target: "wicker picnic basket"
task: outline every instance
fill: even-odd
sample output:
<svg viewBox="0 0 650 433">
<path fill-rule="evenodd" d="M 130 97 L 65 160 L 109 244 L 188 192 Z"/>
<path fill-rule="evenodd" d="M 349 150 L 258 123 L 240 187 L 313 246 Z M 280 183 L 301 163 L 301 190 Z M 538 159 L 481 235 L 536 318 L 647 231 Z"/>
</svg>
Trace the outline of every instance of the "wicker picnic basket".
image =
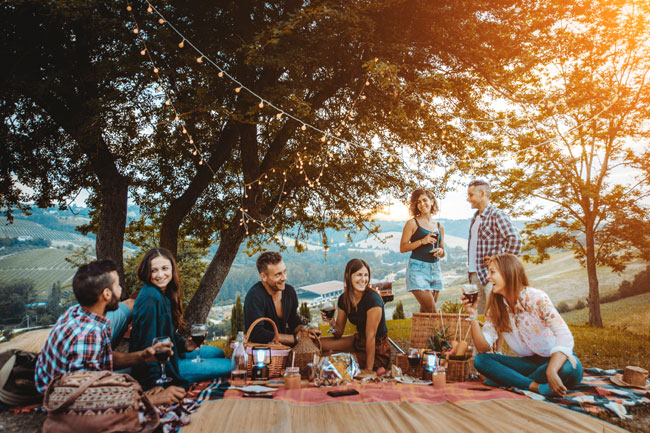
<svg viewBox="0 0 650 433">
<path fill-rule="evenodd" d="M 469 334 L 470 322 L 464 320 L 470 316 L 466 314 L 440 313 L 413 313 L 412 320 L 410 338 L 410 347 L 419 349 L 426 348 L 430 337 L 434 331 L 443 328 L 447 328 L 449 333 L 458 341 L 465 340 L 470 342 L 471 338 Z"/>
<path fill-rule="evenodd" d="M 284 369 L 286 363 L 287 357 L 290 352 L 291 348 L 280 343 L 279 340 L 279 333 L 276 325 L 272 319 L 262 317 L 253 322 L 247 331 L 245 338 L 244 345 L 248 354 L 248 364 L 247 373 L 249 377 L 252 375 L 252 367 L 253 361 L 252 352 L 252 348 L 261 346 L 270 348 L 271 354 L 270 364 L 268 365 L 269 371 L 269 378 L 273 378 L 280 377 L 282 369 Z M 273 342 L 264 344 L 249 342 L 250 335 L 257 324 L 263 321 L 267 321 L 272 324 L 275 334 Z"/>
<path fill-rule="evenodd" d="M 450 338 L 459 341 L 465 340 L 469 343 L 471 342 L 470 327 L 471 323 L 465 320 L 470 315 L 457 313 L 442 313 L 414 313 L 412 317 L 411 333 L 410 338 L 410 347 L 422 349 L 427 347 L 429 338 L 435 331 L 446 328 Z M 468 380 L 473 369 L 473 357 L 469 357 L 465 359 L 446 359 L 445 355 L 440 354 L 441 359 L 445 359 L 442 364 L 446 366 L 446 376 L 447 382 L 460 382 Z"/>
</svg>

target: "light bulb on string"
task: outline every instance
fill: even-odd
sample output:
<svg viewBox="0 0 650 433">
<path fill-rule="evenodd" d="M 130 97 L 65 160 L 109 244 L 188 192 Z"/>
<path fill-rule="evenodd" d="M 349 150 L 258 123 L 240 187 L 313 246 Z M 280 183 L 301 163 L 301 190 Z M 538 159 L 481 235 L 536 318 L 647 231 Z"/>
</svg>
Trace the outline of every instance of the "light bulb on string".
<svg viewBox="0 0 650 433">
<path fill-rule="evenodd" d="M 146 55 L 146 50 L 144 49 L 140 51 L 140 53 L 142 56 Z"/>
<path fill-rule="evenodd" d="M 159 85 L 157 88 L 157 92 L 158 90 L 159 92 L 163 90 L 162 88 L 163 87 Z M 154 72 L 157 72 L 155 69 Z"/>
<path fill-rule="evenodd" d="M 159 24 L 164 24 L 165 22 L 166 21 L 162 18 L 161 18 L 158 20 Z"/>
<path fill-rule="evenodd" d="M 197 152 L 199 151 L 195 150 L 191 153 L 195 156 L 199 153 Z"/>
<path fill-rule="evenodd" d="M 127 5 L 126 10 L 130 12 L 131 10 L 132 12 L 132 7 L 131 5 Z"/>
<path fill-rule="evenodd" d="M 201 56 L 196 59 L 197 63 L 202 63 L 203 61 L 203 57 Z"/>
<path fill-rule="evenodd" d="M 187 132 L 186 128 L 183 128 L 182 131 L 183 134 L 187 134 Z"/>
<path fill-rule="evenodd" d="M 308 128 L 307 127 L 304 123 L 301 127 L 301 130 L 304 131 Z"/>
<path fill-rule="evenodd" d="M 180 121 L 180 118 L 177 114 L 174 119 L 175 122 L 176 120 L 176 122 Z"/>
<path fill-rule="evenodd" d="M 264 102 L 262 101 L 260 101 L 258 105 L 259 108 L 263 108 L 264 106 Z"/>
<path fill-rule="evenodd" d="M 190 144 L 194 144 L 194 140 L 192 139 L 190 139 L 189 142 Z"/>
<path fill-rule="evenodd" d="M 184 45 L 185 40 L 182 40 L 178 45 L 179 48 L 183 48 L 185 44 Z"/>
<path fill-rule="evenodd" d="M 321 137 L 320 141 L 324 143 L 324 141 L 325 143 L 327 139 L 325 135 Z"/>
<path fill-rule="evenodd" d="M 199 165 L 203 165 L 203 161 L 202 158 L 199 162 Z"/>
<path fill-rule="evenodd" d="M 389 164 L 390 163 L 393 163 L 394 161 L 392 156 L 391 155 L 388 159 Z"/>
<path fill-rule="evenodd" d="M 140 33 L 139 32 L 139 30 L 137 27 L 133 29 L 133 33 L 136 34 Z"/>
<path fill-rule="evenodd" d="M 224 75 L 225 74 L 221 71 L 217 74 L 219 78 L 222 78 Z"/>
<path fill-rule="evenodd" d="M 150 5 L 147 9 L 147 12 L 152 13 L 153 13 L 153 9 Z"/>
<path fill-rule="evenodd" d="M 241 87 L 236 87 L 234 91 L 236 92 L 234 93 L 240 93 L 241 89 Z"/>
<path fill-rule="evenodd" d="M 364 151 L 364 156 L 367 158 L 371 157 L 370 156 L 370 152 L 368 151 Z"/>
<path fill-rule="evenodd" d="M 153 72 L 156 74 L 158 74 L 159 70 L 157 67 L 154 67 Z"/>
<path fill-rule="evenodd" d="M 365 95 L 361 95 L 360 98 L 360 99 L 365 100 L 366 98 L 366 96 Z"/>
<path fill-rule="evenodd" d="M 165 105 L 169 106 L 171 104 L 171 100 L 169 99 L 168 98 L 165 102 Z"/>
<path fill-rule="evenodd" d="M 277 119 L 281 119 L 282 117 L 282 113 L 277 113 L 276 116 Z"/>
</svg>

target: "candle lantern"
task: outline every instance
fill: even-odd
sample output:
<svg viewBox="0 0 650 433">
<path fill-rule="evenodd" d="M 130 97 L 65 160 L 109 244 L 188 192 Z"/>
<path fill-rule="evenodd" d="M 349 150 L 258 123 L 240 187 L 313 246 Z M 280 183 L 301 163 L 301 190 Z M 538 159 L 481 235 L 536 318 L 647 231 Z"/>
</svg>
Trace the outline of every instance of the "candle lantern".
<svg viewBox="0 0 650 433">
<path fill-rule="evenodd" d="M 269 370 L 268 366 L 270 363 L 271 357 L 271 353 L 270 348 L 263 346 L 254 346 L 252 349 L 253 364 L 252 369 L 252 380 L 269 380 Z"/>
<path fill-rule="evenodd" d="M 425 351 L 422 359 L 423 375 L 422 379 L 428 381 L 432 380 L 433 373 L 439 365 L 439 359 L 435 352 L 431 351 Z"/>
</svg>

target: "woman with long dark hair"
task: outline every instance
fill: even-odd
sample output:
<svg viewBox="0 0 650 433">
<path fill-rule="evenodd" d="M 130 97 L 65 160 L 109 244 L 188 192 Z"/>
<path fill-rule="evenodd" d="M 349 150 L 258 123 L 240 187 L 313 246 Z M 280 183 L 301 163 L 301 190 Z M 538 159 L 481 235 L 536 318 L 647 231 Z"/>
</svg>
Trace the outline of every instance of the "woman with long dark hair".
<svg viewBox="0 0 650 433">
<path fill-rule="evenodd" d="M 425 313 L 436 312 L 436 304 L 439 294 L 443 287 L 440 259 L 445 256 L 444 235 L 444 226 L 434 219 L 434 215 L 440 210 L 437 201 L 431 192 L 423 189 L 416 189 L 412 194 L 410 200 L 410 212 L 413 218 L 407 221 L 404 227 L 400 243 L 400 253 L 411 252 L 406 275 L 406 288 L 414 295 L 420 306 L 420 312 Z"/>
<path fill-rule="evenodd" d="M 472 336 L 475 346 L 479 353 L 475 358 L 474 364 L 477 370 L 486 377 L 486 385 L 514 387 L 547 395 L 565 395 L 568 389 L 580 383 L 583 371 L 580 362 L 573 352 L 574 342 L 571 332 L 545 292 L 530 287 L 523 265 L 517 256 L 510 254 L 493 255 L 488 264 L 488 279 L 493 285 L 485 313 L 485 324 L 482 329 L 477 321 L 476 300 L 472 303 L 463 295 L 463 306 L 470 315 Z M 500 338 L 505 339 L 509 346 L 518 356 L 508 356 L 497 353 L 488 353 Z"/>
<path fill-rule="evenodd" d="M 138 277 L 144 284 L 138 295 L 133 310 L 133 325 L 131 334 L 130 351 L 135 351 L 151 346 L 155 337 L 169 337 L 173 345 L 173 354 L 165 365 L 166 374 L 173 379 L 172 384 L 186 387 L 193 382 L 227 376 L 230 371 L 230 361 L 225 359 L 223 350 L 210 346 L 202 346 L 199 357 L 204 358 L 204 362 L 192 363 L 191 359 L 196 358 L 199 352 L 193 342 L 182 337 L 177 331 L 185 326 L 183 318 L 181 287 L 177 265 L 172 253 L 163 248 L 154 248 L 146 253 L 138 268 Z M 152 388 L 161 374 L 160 366 L 154 362 L 133 367 L 133 376 L 142 384 L 145 389 Z"/>
<path fill-rule="evenodd" d="M 388 368 L 390 364 L 390 348 L 385 320 L 384 305 L 380 295 L 370 287 L 370 269 L 367 263 L 361 259 L 352 259 L 347 263 L 344 274 L 344 293 L 338 298 L 336 319 L 329 320 L 323 316 L 324 320 L 329 322 L 335 330 L 333 337 L 325 337 L 320 340 L 323 350 L 341 351 L 355 353 L 361 369 L 370 370 L 375 370 L 380 367 Z M 348 319 L 356 326 L 357 332 L 353 335 L 342 336 Z"/>
</svg>

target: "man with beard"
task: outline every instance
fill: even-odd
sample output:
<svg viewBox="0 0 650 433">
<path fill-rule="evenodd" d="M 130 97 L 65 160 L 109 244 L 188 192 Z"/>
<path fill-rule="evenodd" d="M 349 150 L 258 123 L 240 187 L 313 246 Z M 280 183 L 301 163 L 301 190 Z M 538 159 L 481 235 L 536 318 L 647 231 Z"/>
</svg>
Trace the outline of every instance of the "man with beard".
<svg viewBox="0 0 650 433">
<path fill-rule="evenodd" d="M 280 254 L 276 252 L 264 252 L 258 257 L 256 264 L 261 280 L 251 287 L 245 298 L 244 305 L 244 311 L 245 329 L 247 330 L 255 320 L 262 317 L 269 318 L 274 321 L 278 329 L 280 343 L 292 346 L 297 343 L 297 334 L 302 325 L 301 321 L 297 312 L 298 308 L 298 299 L 295 289 L 290 285 L 286 284 L 287 277 L 285 265 Z M 253 329 L 249 341 L 264 344 L 273 341 L 275 333 L 271 324 L 265 321 L 260 323 Z"/>
<path fill-rule="evenodd" d="M 56 374 L 84 370 L 95 371 L 121 369 L 141 363 L 155 361 L 155 350 L 168 347 L 161 343 L 137 352 L 127 353 L 113 352 L 111 346 L 111 336 L 113 332 L 120 333 L 121 329 L 112 329 L 111 324 L 105 317 L 107 312 L 117 310 L 122 290 L 120 285 L 115 263 L 110 260 L 101 260 L 80 266 L 73 279 L 73 291 L 79 304 L 70 308 L 60 317 L 50 333 L 46 342 L 37 360 L 35 375 L 36 388 L 43 394 Z M 181 398 L 184 392 L 181 388 L 171 387 L 152 398 L 154 404 L 172 403 Z"/>
</svg>

